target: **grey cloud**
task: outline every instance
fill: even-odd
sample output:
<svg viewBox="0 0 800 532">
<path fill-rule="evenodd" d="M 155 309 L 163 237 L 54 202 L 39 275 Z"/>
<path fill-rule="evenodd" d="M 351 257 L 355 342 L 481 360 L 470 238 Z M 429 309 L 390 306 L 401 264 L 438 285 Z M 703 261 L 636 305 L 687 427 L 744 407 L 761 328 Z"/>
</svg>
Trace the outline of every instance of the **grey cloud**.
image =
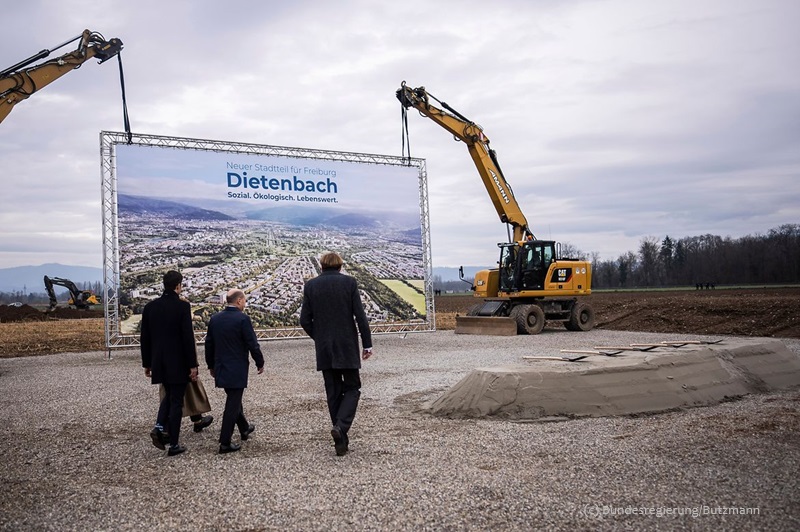
<svg viewBox="0 0 800 532">
<path fill-rule="evenodd" d="M 788 1 L 711 2 L 699 4 L 662 4 L 647 11 L 648 17 L 626 18 L 631 6 L 620 2 L 502 2 L 487 10 L 483 1 L 447 2 L 436 7 L 449 18 L 410 16 L 407 5 L 369 2 L 230 2 L 157 3 L 146 1 L 122 5 L 93 19 L 89 27 L 125 41 L 123 55 L 131 121 L 135 132 L 400 155 L 400 109 L 393 92 L 402 80 L 425 87 L 486 128 L 505 172 L 537 233 L 613 256 L 634 248 L 641 235 L 687 236 L 700 232 L 739 235 L 798 221 L 800 113 L 798 58 L 794 21 L 799 5 Z M 117 64 L 87 64 L 23 103 L 0 126 L 0 153 L 7 196 L 1 200 L 3 212 L 22 217 L 33 203 L 41 212 L 41 226 L 64 226 L 89 235 L 85 249 L 99 258 L 99 131 L 123 128 Z M 428 159 L 434 263 L 443 265 L 496 260 L 496 242 L 506 237 L 465 149 L 429 120 L 409 115 L 413 156 Z M 0 42 L 0 66 L 9 65 L 80 30 L 71 19 L 55 15 L 48 2 L 30 2 L 17 7 Z M 592 53 L 610 43 L 574 41 L 569 29 L 592 15 L 592 26 L 609 30 L 608 39 L 629 39 L 610 59 Z M 671 56 L 651 56 L 639 52 L 654 44 L 666 46 Z M 56 242 L 41 240 L 38 245 L 64 254 Z M 468 250 L 458 237 L 473 236 Z M 469 210 L 470 216 L 454 217 L 455 210 Z M 746 29 L 748 38 L 732 38 Z"/>
</svg>

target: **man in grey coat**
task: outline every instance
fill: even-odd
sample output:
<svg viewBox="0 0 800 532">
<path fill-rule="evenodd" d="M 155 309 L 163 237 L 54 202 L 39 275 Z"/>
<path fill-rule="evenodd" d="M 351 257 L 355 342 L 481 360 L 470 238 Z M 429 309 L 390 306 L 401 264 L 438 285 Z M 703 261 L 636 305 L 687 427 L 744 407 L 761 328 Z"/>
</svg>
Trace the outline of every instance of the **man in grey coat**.
<svg viewBox="0 0 800 532">
<path fill-rule="evenodd" d="M 258 374 L 262 374 L 265 362 L 250 318 L 243 311 L 246 305 L 246 298 L 243 290 L 233 289 L 226 294 L 227 308 L 213 315 L 209 322 L 205 345 L 205 359 L 211 375 L 215 378 L 216 387 L 225 389 L 226 401 L 219 440 L 220 444 L 219 453 L 224 454 L 240 450 L 240 445 L 231 442 L 234 426 L 239 428 L 241 440 L 247 440 L 255 428 L 244 416 L 242 404 L 243 393 L 248 383 L 249 353 L 255 362 Z"/>
<path fill-rule="evenodd" d="M 315 344 L 317 370 L 322 372 L 330 417 L 333 425 L 331 431 L 337 456 L 344 456 L 348 451 L 349 440 L 348 433 L 354 419 L 360 395 L 361 383 L 359 373 L 362 358 L 366 361 L 372 354 L 371 334 L 355 278 L 341 273 L 342 259 L 337 253 L 327 253 L 319 260 L 323 271 L 319 276 L 306 282 L 300 316 L 300 324 Z M 363 350 L 359 350 L 359 333 Z"/>
</svg>

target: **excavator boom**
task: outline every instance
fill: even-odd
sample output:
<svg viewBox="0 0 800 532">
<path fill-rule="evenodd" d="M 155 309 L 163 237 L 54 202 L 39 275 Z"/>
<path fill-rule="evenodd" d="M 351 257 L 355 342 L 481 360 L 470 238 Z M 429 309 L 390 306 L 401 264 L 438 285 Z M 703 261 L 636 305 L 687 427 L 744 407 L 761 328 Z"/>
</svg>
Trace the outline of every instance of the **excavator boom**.
<svg viewBox="0 0 800 532">
<path fill-rule="evenodd" d="M 439 102 L 446 111 L 431 104 L 430 100 L 435 98 L 426 91 L 424 87 L 410 88 L 403 82 L 395 94 L 405 109 L 412 107 L 441 126 L 456 138 L 466 144 L 472 159 L 501 221 L 511 225 L 513 229 L 513 241 L 520 241 L 533 236 L 527 221 L 518 204 L 509 185 L 505 179 L 497 161 L 496 154 L 489 146 L 489 141 L 481 127 L 468 119 L 443 102 Z"/>
<path fill-rule="evenodd" d="M 484 300 L 471 308 L 467 316 L 457 316 L 455 333 L 468 334 L 539 334 L 546 321 L 561 321 L 568 330 L 587 331 L 594 327 L 594 311 L 587 302 L 579 301 L 578 297 L 591 295 L 591 264 L 584 260 L 561 257 L 558 243 L 550 240 L 537 240 L 529 229 L 528 223 L 500 169 L 495 153 L 489 146 L 489 141 L 481 127 L 428 93 L 424 87 L 410 88 L 403 82 L 395 95 L 402 104 L 404 125 L 407 130 L 406 109 L 413 107 L 467 145 L 469 152 L 501 221 L 513 227 L 513 236 L 508 243 L 499 243 L 500 257 L 497 267 L 476 272 L 472 287 L 475 297 Z M 430 100 L 436 100 L 442 108 L 432 105 Z"/>
<path fill-rule="evenodd" d="M 56 49 L 76 40 L 80 40 L 77 49 L 54 59 L 30 66 L 37 61 L 50 55 L 51 50 L 44 50 L 0 72 L 0 123 L 11 111 L 15 105 L 26 99 L 39 90 L 71 71 L 78 68 L 85 62 L 94 57 L 101 63 L 117 55 L 122 50 L 122 43 L 117 37 L 107 41 L 98 33 L 87 30 L 80 36 L 59 45 Z"/>
</svg>

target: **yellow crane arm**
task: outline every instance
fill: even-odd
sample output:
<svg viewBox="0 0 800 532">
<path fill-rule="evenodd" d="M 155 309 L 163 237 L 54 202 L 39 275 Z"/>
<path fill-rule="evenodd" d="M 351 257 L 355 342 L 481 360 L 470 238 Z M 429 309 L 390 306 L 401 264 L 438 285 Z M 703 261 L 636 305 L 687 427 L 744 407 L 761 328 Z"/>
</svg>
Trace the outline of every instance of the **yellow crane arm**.
<svg viewBox="0 0 800 532">
<path fill-rule="evenodd" d="M 413 107 L 449 132 L 457 139 L 465 143 L 487 191 L 501 221 L 511 225 L 513 229 L 513 240 L 518 242 L 533 236 L 523 213 L 501 171 L 494 152 L 489 146 L 489 141 L 481 127 L 448 106 L 445 102 L 440 102 L 449 112 L 432 105 L 430 99 L 436 99 L 427 92 L 424 87 L 410 88 L 403 82 L 395 94 L 405 109 Z"/>
<path fill-rule="evenodd" d="M 7 69 L 0 72 L 0 123 L 9 114 L 16 104 L 26 99 L 36 92 L 67 73 L 79 67 L 88 60 L 94 57 L 99 58 L 101 63 L 118 54 L 122 48 L 122 42 L 115 38 L 107 41 L 97 33 L 86 30 L 80 36 L 60 45 L 60 47 L 74 40 L 81 39 L 77 49 L 61 56 L 33 66 L 28 65 L 51 54 L 51 50 L 43 50 L 37 54 Z"/>
</svg>

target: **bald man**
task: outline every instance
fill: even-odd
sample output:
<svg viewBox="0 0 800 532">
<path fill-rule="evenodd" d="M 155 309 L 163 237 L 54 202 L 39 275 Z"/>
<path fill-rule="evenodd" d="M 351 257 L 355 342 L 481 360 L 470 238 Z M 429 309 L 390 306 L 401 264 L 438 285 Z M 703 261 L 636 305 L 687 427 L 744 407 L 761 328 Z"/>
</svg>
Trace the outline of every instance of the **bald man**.
<svg viewBox="0 0 800 532">
<path fill-rule="evenodd" d="M 234 425 L 238 427 L 242 441 L 247 440 L 256 427 L 247 421 L 243 413 L 242 400 L 244 390 L 248 385 L 249 353 L 255 362 L 258 374 L 262 374 L 265 362 L 250 318 L 243 312 L 246 305 L 246 296 L 242 290 L 232 289 L 226 295 L 227 306 L 224 310 L 213 315 L 210 319 L 205 343 L 205 359 L 211 375 L 215 378 L 215 386 L 226 391 L 226 400 L 219 441 L 220 445 L 219 453 L 223 454 L 241 450 L 240 444 L 232 443 Z"/>
</svg>

